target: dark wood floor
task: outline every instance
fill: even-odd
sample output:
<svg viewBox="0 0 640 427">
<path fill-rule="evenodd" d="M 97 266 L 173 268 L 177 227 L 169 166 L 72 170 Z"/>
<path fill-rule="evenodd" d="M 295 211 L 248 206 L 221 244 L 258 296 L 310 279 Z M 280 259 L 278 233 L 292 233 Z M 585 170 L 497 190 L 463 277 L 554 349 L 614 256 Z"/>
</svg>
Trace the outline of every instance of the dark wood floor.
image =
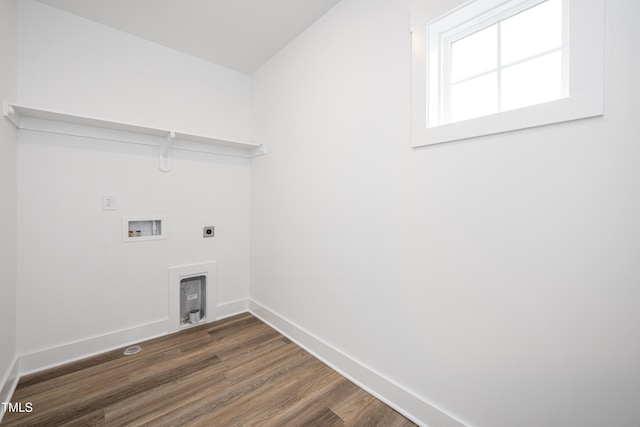
<svg viewBox="0 0 640 427">
<path fill-rule="evenodd" d="M 6 413 L 2 424 L 8 426 L 77 426 L 98 425 L 119 426 L 142 425 L 165 426 L 263 426 L 338 425 L 361 426 L 408 426 L 414 424 L 322 363 L 251 314 L 246 313 L 141 343 L 143 350 L 136 355 L 124 356 L 121 349 L 21 378 L 11 402 L 32 403 L 31 413 Z"/>
</svg>

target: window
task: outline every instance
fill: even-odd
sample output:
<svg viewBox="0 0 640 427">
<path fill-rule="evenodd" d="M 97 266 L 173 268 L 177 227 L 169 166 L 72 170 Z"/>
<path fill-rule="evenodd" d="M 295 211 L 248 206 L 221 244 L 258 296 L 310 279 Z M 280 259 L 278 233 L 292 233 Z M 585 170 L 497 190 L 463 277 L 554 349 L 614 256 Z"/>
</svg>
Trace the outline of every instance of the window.
<svg viewBox="0 0 640 427">
<path fill-rule="evenodd" d="M 602 114 L 603 46 L 602 0 L 584 1 L 575 0 L 569 5 L 569 0 L 474 0 L 436 19 L 429 20 L 429 7 L 426 0 L 417 0 L 423 9 L 412 10 L 413 70 L 413 147 L 594 116 Z"/>
<path fill-rule="evenodd" d="M 442 75 L 433 79 L 440 96 L 436 101 L 442 111 L 434 111 L 434 121 L 441 123 L 449 123 L 559 99 L 563 96 L 563 51 L 567 50 L 563 43 L 562 6 L 562 0 L 546 0 L 520 12 L 523 2 L 516 2 L 515 7 L 505 12 L 506 18 L 502 20 L 500 15 L 481 20 L 480 25 L 485 27 L 478 30 L 478 24 L 468 22 L 454 28 L 454 35 L 445 35 L 442 57 Z"/>
</svg>

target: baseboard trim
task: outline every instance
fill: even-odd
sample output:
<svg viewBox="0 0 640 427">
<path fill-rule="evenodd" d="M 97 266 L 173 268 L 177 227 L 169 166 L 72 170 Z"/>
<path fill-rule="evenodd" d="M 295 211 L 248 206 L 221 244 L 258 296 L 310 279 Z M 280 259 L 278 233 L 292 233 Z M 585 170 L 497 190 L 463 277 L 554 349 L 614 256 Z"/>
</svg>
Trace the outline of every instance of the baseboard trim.
<svg viewBox="0 0 640 427">
<path fill-rule="evenodd" d="M 134 327 L 66 344 L 19 356 L 19 377 L 58 366 L 130 345 L 165 335 L 170 332 L 168 318 Z M 248 311 L 249 300 L 245 299 L 217 305 L 215 309 L 216 318 L 210 321 L 218 320 Z"/>
<path fill-rule="evenodd" d="M 72 362 L 132 344 L 167 334 L 167 320 L 165 319 L 130 328 L 54 347 L 20 356 L 20 375 L 22 376 Z"/>
<path fill-rule="evenodd" d="M 17 358 L 14 358 L 11 369 L 6 373 L 2 383 L 2 387 L 0 387 L 0 402 L 11 402 L 12 397 L 19 380 L 19 362 Z M 0 407 L 0 423 L 1 423 L 5 412 L 3 404 L 1 409 Z"/>
<path fill-rule="evenodd" d="M 378 373 L 358 362 L 352 359 L 287 319 L 255 301 L 249 300 L 249 307 L 250 312 L 286 336 L 332 368 L 406 417 L 420 425 L 435 427 L 465 427 L 462 423 Z"/>
<path fill-rule="evenodd" d="M 242 299 L 244 300 L 239 300 L 217 305 L 216 310 L 216 320 L 220 320 L 229 317 L 242 313 L 249 312 L 249 299 Z"/>
<path fill-rule="evenodd" d="M 465 427 L 462 423 L 378 373 L 357 361 L 350 358 L 336 349 L 272 310 L 253 300 L 239 300 L 216 306 L 217 320 L 249 311 L 344 376 L 419 425 L 435 427 Z M 14 360 L 13 367 L 8 373 L 0 391 L 0 402 L 9 402 L 21 376 L 51 368 L 167 334 L 169 322 L 165 319 L 131 328 L 24 355 Z M 0 423 L 5 413 L 0 409 Z"/>
</svg>

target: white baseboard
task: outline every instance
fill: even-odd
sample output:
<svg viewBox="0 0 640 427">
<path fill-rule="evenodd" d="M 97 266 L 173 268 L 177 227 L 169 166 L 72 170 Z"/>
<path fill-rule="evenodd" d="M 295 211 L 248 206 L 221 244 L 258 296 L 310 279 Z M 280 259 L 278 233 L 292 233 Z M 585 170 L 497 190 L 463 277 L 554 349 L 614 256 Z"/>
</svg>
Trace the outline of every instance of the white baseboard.
<svg viewBox="0 0 640 427">
<path fill-rule="evenodd" d="M 219 320 L 249 311 L 249 299 L 244 299 L 240 300 L 217 305 L 216 310 L 217 320 Z"/>
<path fill-rule="evenodd" d="M 99 354 L 142 341 L 167 334 L 167 320 L 161 320 L 146 324 L 66 344 L 20 356 L 20 375 L 22 376 Z"/>
<path fill-rule="evenodd" d="M 161 336 L 170 333 L 168 320 L 164 319 L 135 327 L 62 345 L 20 356 L 19 361 L 19 375 L 21 376 L 36 372 L 82 359 Z M 248 299 L 217 305 L 215 309 L 216 317 L 213 321 L 248 311 Z"/>
<path fill-rule="evenodd" d="M 218 305 L 216 309 L 217 320 L 248 311 L 279 331 L 344 376 L 413 421 L 421 425 L 435 427 L 465 427 L 461 423 L 437 408 L 364 365 L 352 359 L 300 327 L 269 309 L 252 300 L 240 300 Z M 167 334 L 168 330 L 168 320 L 162 320 L 111 333 L 20 356 L 14 363 L 0 390 L 0 402 L 9 402 L 21 376 L 64 364 Z M 0 422 L 4 412 L 0 411 Z"/>
<path fill-rule="evenodd" d="M 6 373 L 0 388 L 0 402 L 10 402 L 16 387 L 19 380 L 19 363 L 17 358 L 14 358 L 13 364 L 11 369 Z M 4 409 L 4 405 L 3 404 L 1 409 L 0 407 L 0 424 L 5 413 Z"/>
<path fill-rule="evenodd" d="M 465 427 L 462 423 L 396 384 L 375 371 L 352 359 L 280 315 L 250 299 L 249 306 L 250 312 L 289 338 L 341 374 L 403 415 L 420 425 L 435 427 Z"/>
</svg>

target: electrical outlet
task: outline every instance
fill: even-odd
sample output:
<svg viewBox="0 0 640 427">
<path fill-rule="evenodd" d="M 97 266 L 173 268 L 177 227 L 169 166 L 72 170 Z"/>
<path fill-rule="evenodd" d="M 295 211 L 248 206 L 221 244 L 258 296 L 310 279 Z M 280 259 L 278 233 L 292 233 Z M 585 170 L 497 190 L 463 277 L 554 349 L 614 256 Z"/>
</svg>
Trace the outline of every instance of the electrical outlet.
<svg viewBox="0 0 640 427">
<path fill-rule="evenodd" d="M 116 210 L 116 201 L 114 196 L 110 195 L 103 195 L 103 210 Z"/>
<path fill-rule="evenodd" d="M 213 226 L 205 226 L 203 229 L 203 237 L 205 238 L 214 237 L 215 233 L 215 227 Z"/>
</svg>

